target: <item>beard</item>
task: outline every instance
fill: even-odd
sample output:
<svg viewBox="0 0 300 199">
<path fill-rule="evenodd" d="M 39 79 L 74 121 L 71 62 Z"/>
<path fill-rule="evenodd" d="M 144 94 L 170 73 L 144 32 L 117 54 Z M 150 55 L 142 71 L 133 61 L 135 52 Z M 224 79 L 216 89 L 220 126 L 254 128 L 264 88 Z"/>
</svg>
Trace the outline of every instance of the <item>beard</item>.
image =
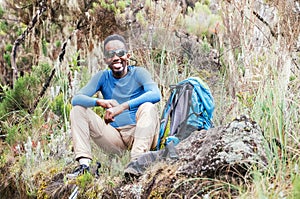
<svg viewBox="0 0 300 199">
<path fill-rule="evenodd" d="M 114 77 L 116 78 L 120 78 L 126 75 L 127 73 L 127 66 L 128 64 L 127 59 L 126 59 L 118 58 L 120 59 L 116 59 L 112 61 L 112 62 L 109 66 L 109 67 L 112 71 Z"/>
</svg>

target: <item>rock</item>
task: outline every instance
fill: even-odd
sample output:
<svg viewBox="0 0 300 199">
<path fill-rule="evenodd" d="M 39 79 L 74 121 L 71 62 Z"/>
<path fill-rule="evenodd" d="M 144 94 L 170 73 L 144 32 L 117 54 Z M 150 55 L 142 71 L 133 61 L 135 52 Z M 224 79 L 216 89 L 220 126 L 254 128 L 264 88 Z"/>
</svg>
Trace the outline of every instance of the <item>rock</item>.
<svg viewBox="0 0 300 199">
<path fill-rule="evenodd" d="M 267 163 L 265 149 L 265 143 L 266 143 L 261 130 L 257 123 L 244 116 L 234 120 L 225 127 L 212 128 L 207 131 L 193 132 L 188 138 L 184 140 L 176 147 L 179 153 L 181 165 L 178 169 L 178 173 L 190 176 L 204 176 L 212 178 L 216 177 L 216 175 L 228 175 L 228 172 L 238 173 L 243 176 L 245 175 L 250 167 L 254 165 L 263 168 Z"/>
<path fill-rule="evenodd" d="M 179 143 L 176 147 L 179 159 L 161 158 L 164 151 L 158 152 L 153 152 L 156 156 L 151 155 L 152 159 L 149 159 L 149 152 L 145 154 L 144 160 L 157 161 L 150 164 L 145 164 L 148 168 L 142 170 L 142 175 L 129 181 L 125 179 L 118 184 L 110 188 L 105 188 L 100 184 L 106 179 L 101 177 L 94 180 L 90 186 L 91 193 L 86 190 L 80 190 L 80 196 L 96 195 L 102 198 L 159 198 L 225 198 L 237 196 L 239 192 L 234 186 L 248 186 L 244 183 L 251 182 L 251 178 L 250 174 L 253 167 L 263 170 L 267 165 L 267 159 L 266 155 L 267 149 L 263 133 L 257 123 L 244 116 L 235 119 L 227 125 L 200 131 L 195 131 L 188 137 Z M 67 183 L 63 183 L 63 175 L 57 175 L 45 189 L 49 198 L 55 198 L 70 195 L 72 188 L 72 184 Z"/>
<path fill-rule="evenodd" d="M 264 169 L 267 164 L 265 141 L 263 133 L 257 123 L 245 116 L 237 118 L 227 125 L 207 130 L 197 131 L 193 132 L 189 137 L 179 143 L 176 147 L 179 156 L 179 160 L 175 160 L 167 159 L 167 161 L 156 163 L 148 168 L 144 175 L 143 175 L 133 182 L 129 183 L 127 181 L 112 191 L 106 193 L 106 197 L 125 198 L 157 198 L 158 196 L 162 198 L 188 198 L 198 196 L 202 198 L 215 191 L 214 197 L 226 198 L 229 190 L 231 197 L 235 194 L 235 190 L 228 187 L 228 184 L 239 182 L 245 182 L 248 177 L 249 172 L 254 166 L 259 169 Z M 132 190 L 137 190 L 138 186 L 139 193 Z"/>
</svg>

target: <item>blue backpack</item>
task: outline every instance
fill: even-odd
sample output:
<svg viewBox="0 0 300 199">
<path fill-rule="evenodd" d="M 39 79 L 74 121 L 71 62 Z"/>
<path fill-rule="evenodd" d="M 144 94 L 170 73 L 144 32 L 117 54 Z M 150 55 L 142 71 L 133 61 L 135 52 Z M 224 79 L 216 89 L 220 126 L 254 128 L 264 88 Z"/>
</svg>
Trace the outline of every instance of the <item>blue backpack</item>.
<svg viewBox="0 0 300 199">
<path fill-rule="evenodd" d="M 162 113 L 159 134 L 158 142 L 156 148 L 158 150 L 162 149 L 165 146 L 172 142 L 175 145 L 190 135 L 193 131 L 197 130 L 206 129 L 213 127 L 212 119 L 215 106 L 213 97 L 207 84 L 199 78 L 195 77 L 190 77 L 174 85 L 170 85 L 171 93 L 169 98 L 164 108 Z"/>
</svg>

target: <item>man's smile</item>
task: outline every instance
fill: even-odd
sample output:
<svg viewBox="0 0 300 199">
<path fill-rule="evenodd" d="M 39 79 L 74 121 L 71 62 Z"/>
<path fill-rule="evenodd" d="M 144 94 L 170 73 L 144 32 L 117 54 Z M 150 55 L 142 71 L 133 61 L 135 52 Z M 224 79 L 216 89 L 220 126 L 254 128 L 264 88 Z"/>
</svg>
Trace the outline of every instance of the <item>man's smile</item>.
<svg viewBox="0 0 300 199">
<path fill-rule="evenodd" d="M 113 62 L 111 65 L 111 66 L 113 70 L 118 70 L 116 71 L 121 70 L 123 69 L 123 65 L 121 61 L 116 61 L 118 62 Z"/>
</svg>

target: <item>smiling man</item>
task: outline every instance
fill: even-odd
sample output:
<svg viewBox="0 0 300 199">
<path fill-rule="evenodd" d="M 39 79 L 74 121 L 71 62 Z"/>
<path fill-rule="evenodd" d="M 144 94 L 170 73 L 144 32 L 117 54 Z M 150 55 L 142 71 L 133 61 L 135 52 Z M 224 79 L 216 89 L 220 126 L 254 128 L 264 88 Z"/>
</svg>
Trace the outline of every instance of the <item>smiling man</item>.
<svg viewBox="0 0 300 199">
<path fill-rule="evenodd" d="M 128 61 L 130 57 L 125 40 L 122 36 L 115 34 L 107 37 L 104 41 L 104 60 L 110 70 L 102 70 L 95 74 L 87 84 L 73 97 L 72 102 L 73 107 L 70 114 L 72 137 L 76 161 L 79 161 L 79 166 L 72 175 L 75 176 L 89 170 L 89 165 L 92 159 L 90 137 L 100 147 L 104 150 L 109 153 L 121 154 L 124 150 L 131 150 L 131 160 L 134 160 L 144 153 L 148 151 L 156 145 L 157 138 L 158 134 L 159 122 L 158 112 L 155 105 L 160 99 L 161 95 L 157 85 L 152 79 L 150 74 L 145 68 L 128 65 Z M 90 107 L 101 106 L 106 110 L 103 118 L 99 117 Z M 101 92 L 103 99 L 93 97 L 99 92 Z"/>
</svg>

